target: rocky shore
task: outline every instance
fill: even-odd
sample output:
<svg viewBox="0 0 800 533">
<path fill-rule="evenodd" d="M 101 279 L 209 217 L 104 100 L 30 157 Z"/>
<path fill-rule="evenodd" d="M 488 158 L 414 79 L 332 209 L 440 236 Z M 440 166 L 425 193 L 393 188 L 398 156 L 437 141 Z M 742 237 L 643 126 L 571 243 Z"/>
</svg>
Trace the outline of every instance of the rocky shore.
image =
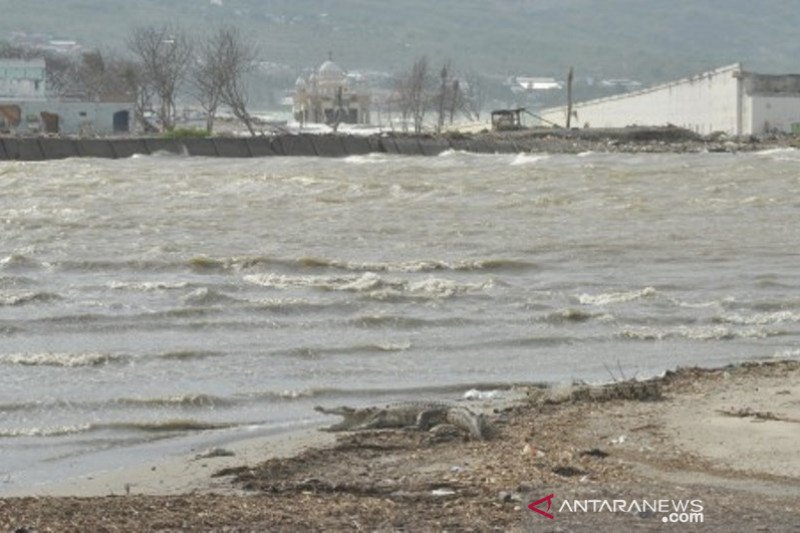
<svg viewBox="0 0 800 533">
<path fill-rule="evenodd" d="M 727 153 L 752 152 L 782 148 L 800 148 L 800 139 L 791 135 L 781 134 L 740 137 L 729 136 L 721 132 L 707 136 L 701 136 L 683 128 L 671 127 L 629 127 L 627 128 L 556 130 L 551 129 L 493 133 L 489 132 L 476 135 L 485 137 L 490 143 L 505 140 L 512 140 L 518 145 L 531 152 L 561 153 L 574 154 L 590 151 L 595 152 L 628 153 Z"/>
<path fill-rule="evenodd" d="M 303 530 L 458 531 L 590 531 L 594 532 L 691 530 L 714 531 L 794 531 L 800 529 L 800 456 L 796 453 L 800 428 L 800 361 L 767 361 L 713 369 L 683 368 L 647 382 L 621 381 L 597 388 L 581 384 L 556 388 L 531 387 L 504 392 L 505 400 L 472 400 L 469 408 L 485 412 L 493 436 L 481 441 L 455 432 L 415 429 L 371 429 L 342 433 L 332 443 L 308 448 L 288 458 L 277 458 L 222 468 L 213 462 L 238 459 L 211 454 L 202 460 L 214 473 L 201 488 L 183 494 L 141 495 L 134 489 L 125 494 L 102 497 L 33 497 L 0 499 L 0 529 L 11 531 L 291 531 Z M 674 514 L 642 508 L 643 502 L 694 502 L 700 513 Z M 540 499 L 537 508 L 552 515 L 552 519 L 527 507 Z M 576 509 L 582 502 L 595 502 L 586 513 Z M 601 502 L 615 502 L 616 511 L 609 511 Z"/>
</svg>

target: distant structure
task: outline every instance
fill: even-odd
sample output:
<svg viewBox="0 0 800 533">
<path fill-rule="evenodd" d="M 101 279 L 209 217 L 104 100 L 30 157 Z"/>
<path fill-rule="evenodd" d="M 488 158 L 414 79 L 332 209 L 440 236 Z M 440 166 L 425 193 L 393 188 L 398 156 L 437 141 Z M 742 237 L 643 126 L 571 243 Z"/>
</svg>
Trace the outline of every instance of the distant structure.
<svg viewBox="0 0 800 533">
<path fill-rule="evenodd" d="M 731 135 L 745 135 L 797 131 L 800 127 L 800 74 L 766 75 L 744 71 L 740 62 L 691 77 L 632 92 L 574 104 L 572 123 L 594 127 L 657 126 L 673 124 L 703 134 L 722 132 Z M 560 124 L 566 124 L 566 105 L 540 110 L 541 118 Z"/>
<path fill-rule="evenodd" d="M 513 80 L 512 87 L 512 91 L 542 91 L 559 90 L 563 88 L 561 83 L 551 77 L 530 77 L 518 76 Z"/>
<path fill-rule="evenodd" d="M 50 98 L 47 89 L 46 65 L 43 59 L 22 60 L 18 59 L 0 59 L 0 133 L 29 134 L 41 133 L 62 134 L 101 135 L 130 132 L 133 113 L 133 103 L 121 102 L 91 102 Z"/>
<path fill-rule="evenodd" d="M 295 120 L 301 124 L 310 123 L 320 123 L 335 125 L 340 123 L 359 124 L 370 124 L 371 95 L 359 75 L 349 75 L 329 58 L 305 80 L 302 76 L 297 80 L 293 99 L 293 113 Z"/>
<path fill-rule="evenodd" d="M 46 67 L 44 59 L 25 60 L 21 59 L 0 59 L 0 98 L 4 99 L 11 98 L 22 98 L 30 100 L 46 100 Z"/>
</svg>

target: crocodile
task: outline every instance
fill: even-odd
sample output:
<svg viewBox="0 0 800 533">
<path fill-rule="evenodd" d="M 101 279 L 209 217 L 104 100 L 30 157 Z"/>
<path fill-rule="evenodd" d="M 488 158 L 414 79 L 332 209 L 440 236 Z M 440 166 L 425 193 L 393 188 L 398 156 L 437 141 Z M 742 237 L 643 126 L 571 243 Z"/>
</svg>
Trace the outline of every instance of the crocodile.
<svg viewBox="0 0 800 533">
<path fill-rule="evenodd" d="M 344 420 L 329 427 L 326 431 L 352 431 L 397 428 L 412 428 L 427 431 L 437 426 L 446 424 L 458 428 L 474 439 L 483 440 L 488 437 L 489 427 L 485 415 L 476 413 L 466 407 L 443 403 L 425 402 L 412 402 L 376 407 L 357 408 L 345 407 L 327 408 L 316 405 L 315 410 L 324 414 L 343 416 Z"/>
</svg>

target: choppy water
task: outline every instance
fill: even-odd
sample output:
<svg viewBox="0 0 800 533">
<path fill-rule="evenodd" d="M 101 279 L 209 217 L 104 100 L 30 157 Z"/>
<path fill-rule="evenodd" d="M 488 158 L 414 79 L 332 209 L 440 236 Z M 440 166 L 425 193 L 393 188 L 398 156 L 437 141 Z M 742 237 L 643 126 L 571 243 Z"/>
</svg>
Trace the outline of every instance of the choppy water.
<svg viewBox="0 0 800 533">
<path fill-rule="evenodd" d="M 81 159 L 40 163 L 0 163 L 0 491 L 161 453 L 177 452 L 227 436 L 302 426 L 316 421 L 313 404 L 361 403 L 430 395 L 457 396 L 475 384 L 490 388 L 502 383 L 610 379 L 610 375 L 645 376 L 686 364 L 716 365 L 750 358 L 800 355 L 800 271 L 797 267 L 800 247 L 800 151 L 778 150 L 746 155 L 477 155 L 450 153 L 432 159 L 376 155 L 339 160 L 296 158 L 233 160 L 153 156 L 117 161 Z"/>
</svg>

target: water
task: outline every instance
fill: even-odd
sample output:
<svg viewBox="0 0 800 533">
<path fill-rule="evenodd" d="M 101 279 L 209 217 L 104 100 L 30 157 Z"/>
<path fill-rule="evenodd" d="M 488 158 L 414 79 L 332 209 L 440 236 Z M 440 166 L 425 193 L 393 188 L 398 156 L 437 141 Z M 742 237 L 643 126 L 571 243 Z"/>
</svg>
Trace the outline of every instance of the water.
<svg viewBox="0 0 800 533">
<path fill-rule="evenodd" d="M 432 396 L 459 397 L 465 389 L 513 383 L 645 377 L 679 365 L 718 365 L 752 358 L 800 356 L 800 272 L 797 267 L 800 244 L 800 151 L 778 150 L 744 155 L 475 155 L 449 152 L 433 159 L 374 155 L 343 159 L 289 158 L 233 160 L 152 156 L 113 161 L 81 159 L 40 163 L 0 163 L 0 491 L 259 432 L 280 431 L 319 423 L 313 404 L 357 404 Z"/>
</svg>

